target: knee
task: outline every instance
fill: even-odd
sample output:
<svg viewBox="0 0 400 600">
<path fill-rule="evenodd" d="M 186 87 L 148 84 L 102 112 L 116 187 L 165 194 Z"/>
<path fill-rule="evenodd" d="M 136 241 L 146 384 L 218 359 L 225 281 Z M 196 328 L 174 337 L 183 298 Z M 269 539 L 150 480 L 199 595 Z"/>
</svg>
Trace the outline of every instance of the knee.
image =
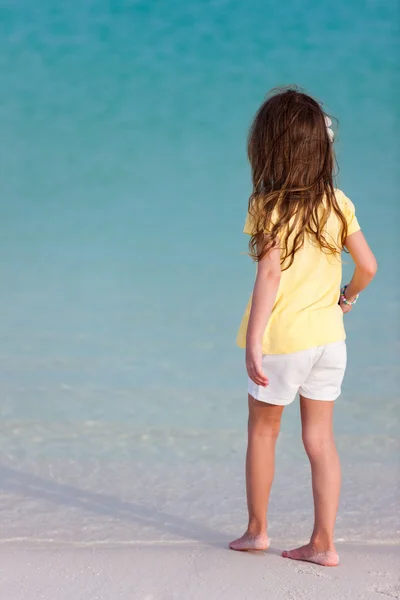
<svg viewBox="0 0 400 600">
<path fill-rule="evenodd" d="M 315 431 L 303 431 L 302 438 L 305 450 L 310 460 L 318 459 L 331 449 L 332 445 L 334 445 L 334 441 L 333 437 L 331 433 L 323 433 Z"/>
<path fill-rule="evenodd" d="M 280 418 L 266 420 L 261 418 L 259 419 L 249 418 L 249 434 L 253 436 L 266 437 L 271 438 L 275 440 L 278 438 L 280 430 L 280 425 L 281 421 Z"/>
</svg>

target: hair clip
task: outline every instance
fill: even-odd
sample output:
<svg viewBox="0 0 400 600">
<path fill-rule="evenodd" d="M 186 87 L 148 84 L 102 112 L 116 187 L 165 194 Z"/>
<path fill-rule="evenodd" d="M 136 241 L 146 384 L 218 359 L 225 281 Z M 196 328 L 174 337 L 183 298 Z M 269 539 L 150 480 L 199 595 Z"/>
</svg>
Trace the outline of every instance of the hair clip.
<svg viewBox="0 0 400 600">
<path fill-rule="evenodd" d="M 335 141 L 334 140 L 334 133 L 332 129 L 331 130 L 332 120 L 327 116 L 325 116 L 325 122 L 327 129 L 328 136 L 331 142 Z"/>
</svg>

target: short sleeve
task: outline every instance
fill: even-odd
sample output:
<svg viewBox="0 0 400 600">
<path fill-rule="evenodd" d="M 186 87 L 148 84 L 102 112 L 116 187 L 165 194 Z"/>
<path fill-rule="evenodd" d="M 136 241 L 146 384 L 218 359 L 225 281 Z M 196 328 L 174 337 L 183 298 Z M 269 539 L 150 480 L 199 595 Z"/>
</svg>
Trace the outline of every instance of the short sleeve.
<svg viewBox="0 0 400 600">
<path fill-rule="evenodd" d="M 260 225 L 259 220 L 260 215 L 258 211 L 259 207 L 255 208 L 254 200 L 250 210 L 248 211 L 243 231 L 246 234 L 251 236 L 257 233 Z"/>
<path fill-rule="evenodd" d="M 360 230 L 361 229 L 357 218 L 355 212 L 355 207 L 352 201 L 342 192 L 339 193 L 340 199 L 339 197 L 341 207 L 344 215 L 346 219 L 348 228 L 348 236 Z"/>
<path fill-rule="evenodd" d="M 243 232 L 248 235 L 252 235 L 255 233 L 255 229 L 254 220 L 253 216 L 248 212 L 247 214 Z"/>
</svg>

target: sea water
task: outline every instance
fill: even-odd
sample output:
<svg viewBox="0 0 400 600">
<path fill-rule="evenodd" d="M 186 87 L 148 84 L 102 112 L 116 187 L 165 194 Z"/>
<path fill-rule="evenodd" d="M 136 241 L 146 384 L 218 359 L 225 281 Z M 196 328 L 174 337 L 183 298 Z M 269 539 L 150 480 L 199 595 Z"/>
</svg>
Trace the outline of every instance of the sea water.
<svg viewBox="0 0 400 600">
<path fill-rule="evenodd" d="M 360 223 L 380 263 L 379 275 L 347 318 L 349 365 L 342 397 L 336 407 L 336 433 L 343 464 L 344 484 L 337 532 L 341 540 L 392 541 L 398 536 L 395 502 L 400 480 L 398 457 L 399 352 L 398 179 L 395 166 L 398 159 L 398 6 L 394 0 L 361 0 L 329 2 L 290 0 L 285 3 L 230 0 L 196 1 L 85 0 L 70 3 L 21 1 L 0 4 L 0 247 L 1 539 L 67 543 L 118 543 L 226 539 L 240 532 L 245 522 L 243 467 L 246 421 L 246 379 L 242 352 L 235 347 L 235 334 L 255 276 L 242 232 L 250 186 L 245 144 L 251 118 L 270 87 L 296 83 L 323 101 L 327 112 L 340 119 L 335 145 L 340 166 L 337 183 L 355 203 Z M 306 539 L 313 519 L 309 472 L 300 441 L 299 414 L 297 401 L 285 411 L 277 457 L 277 475 L 271 503 L 271 527 L 275 539 Z M 345 257 L 345 278 L 351 276 L 351 260 Z"/>
</svg>

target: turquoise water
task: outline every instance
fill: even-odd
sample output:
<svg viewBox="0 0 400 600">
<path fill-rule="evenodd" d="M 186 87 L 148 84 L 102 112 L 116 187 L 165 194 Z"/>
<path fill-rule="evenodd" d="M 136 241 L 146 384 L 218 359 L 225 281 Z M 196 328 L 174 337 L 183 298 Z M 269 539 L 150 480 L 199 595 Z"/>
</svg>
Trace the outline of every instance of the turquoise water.
<svg viewBox="0 0 400 600">
<path fill-rule="evenodd" d="M 338 183 L 356 204 L 359 220 L 380 262 L 379 276 L 348 318 L 350 362 L 344 392 L 336 417 L 338 435 L 350 440 L 345 449 L 356 444 L 365 462 L 375 453 L 376 436 L 387 449 L 398 435 L 399 275 L 396 231 L 398 220 L 398 114 L 397 3 L 393 0 L 323 3 L 313 0 L 268 4 L 259 0 L 212 0 L 201 2 L 164 2 L 83 0 L 79 3 L 21 1 L 0 5 L 0 155 L 1 344 L 0 381 L 4 455 L 12 467 L 37 472 L 50 455 L 83 457 L 91 455 L 90 437 L 84 423 L 101 421 L 110 432 L 123 426 L 142 433 L 156 429 L 160 434 L 151 439 L 151 453 L 165 452 L 165 436 L 210 435 L 212 454 L 219 455 L 233 444 L 221 432 L 244 437 L 246 384 L 242 353 L 234 345 L 238 323 L 251 289 L 253 271 L 242 230 L 249 191 L 249 176 L 244 143 L 251 118 L 269 88 L 295 82 L 322 100 L 341 125 L 336 145 L 340 168 Z M 386 465 L 385 477 L 396 486 L 399 480 L 392 454 L 383 453 L 377 471 Z M 283 428 L 288 435 L 298 431 L 298 410 L 288 409 Z M 131 440 L 128 455 L 145 456 L 145 451 Z M 107 456 L 118 457 L 120 447 L 107 440 Z M 234 462 L 240 471 L 243 444 Z M 42 432 L 34 443 L 35 427 Z"/>
</svg>

